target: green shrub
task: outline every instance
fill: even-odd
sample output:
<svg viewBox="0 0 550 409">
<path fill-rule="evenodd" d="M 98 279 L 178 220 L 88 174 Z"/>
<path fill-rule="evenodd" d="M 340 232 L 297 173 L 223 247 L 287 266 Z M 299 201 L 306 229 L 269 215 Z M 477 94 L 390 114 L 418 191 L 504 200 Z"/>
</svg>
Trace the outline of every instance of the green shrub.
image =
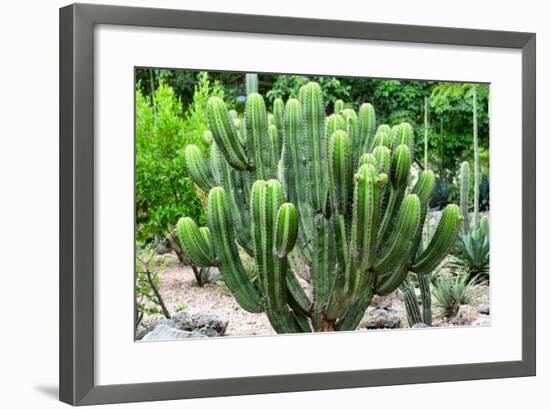
<svg viewBox="0 0 550 409">
<path fill-rule="evenodd" d="M 161 82 L 153 94 L 153 100 L 143 95 L 138 84 L 136 90 L 136 201 L 137 239 L 140 244 L 164 238 L 182 215 L 192 215 L 199 220 L 204 220 L 204 213 L 200 198 L 193 183 L 189 178 L 184 162 L 184 148 L 189 144 L 195 144 L 207 155 L 209 147 L 202 137 L 203 132 L 207 129 L 207 121 L 205 111 L 206 100 L 213 95 L 223 96 L 223 92 L 217 83 L 211 86 L 206 73 L 201 73 L 193 95 L 193 101 L 185 112 L 181 103 L 171 86 Z"/>
</svg>

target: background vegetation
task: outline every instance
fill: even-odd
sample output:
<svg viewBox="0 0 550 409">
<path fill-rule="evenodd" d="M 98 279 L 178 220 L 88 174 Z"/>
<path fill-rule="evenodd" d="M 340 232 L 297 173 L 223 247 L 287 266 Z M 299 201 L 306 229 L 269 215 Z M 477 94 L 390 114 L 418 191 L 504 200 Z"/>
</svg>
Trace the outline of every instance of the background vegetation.
<svg viewBox="0 0 550 409">
<path fill-rule="evenodd" d="M 246 92 L 244 73 L 154 69 L 145 68 L 136 70 L 136 193 L 137 241 L 143 243 L 161 240 L 173 227 L 179 217 L 185 214 L 202 223 L 204 216 L 201 200 L 189 179 L 183 161 L 183 148 L 190 143 L 197 144 L 207 155 L 208 147 L 201 135 L 207 128 L 205 109 L 208 97 L 214 95 L 222 96 L 238 112 L 243 112 Z M 385 80 L 354 78 L 259 74 L 259 92 L 266 97 L 269 106 L 276 97 L 295 96 L 299 86 L 312 79 L 321 84 L 329 114 L 336 100 L 352 101 L 355 107 L 367 100 L 375 106 L 378 123 L 396 124 L 407 120 L 415 128 L 417 158 L 423 158 L 424 112 L 424 97 L 430 97 L 438 81 Z M 456 179 L 459 163 L 472 160 L 472 100 L 461 96 L 448 95 L 429 99 L 429 161 L 443 180 L 439 180 L 432 205 L 437 208 L 458 198 Z M 488 85 L 478 86 L 478 123 L 481 175 L 488 175 L 489 151 Z M 479 201 L 488 205 L 488 177 L 481 189 L 487 191 L 486 198 Z"/>
</svg>

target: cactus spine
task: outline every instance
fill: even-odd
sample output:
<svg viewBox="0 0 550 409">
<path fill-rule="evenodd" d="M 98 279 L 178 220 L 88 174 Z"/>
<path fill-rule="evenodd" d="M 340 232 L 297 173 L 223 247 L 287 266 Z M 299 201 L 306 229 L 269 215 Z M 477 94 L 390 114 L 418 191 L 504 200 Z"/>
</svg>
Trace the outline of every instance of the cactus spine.
<svg viewBox="0 0 550 409">
<path fill-rule="evenodd" d="M 228 288 L 242 307 L 249 311 L 264 311 L 277 332 L 353 330 L 359 323 L 374 294 L 388 294 L 398 289 L 405 281 L 410 270 L 424 275 L 445 256 L 456 236 L 461 218 L 456 206 L 447 208 L 434 236 L 423 253 L 418 250 L 428 202 L 433 190 L 434 174 L 424 170 L 414 188 L 409 188 L 409 174 L 414 155 L 414 137 L 412 128 L 407 122 L 396 126 L 380 125 L 377 130 L 374 108 L 368 102 L 360 106 L 358 113 L 336 101 L 333 114 L 326 117 L 321 87 L 312 81 L 299 89 L 299 99 L 274 100 L 272 116 L 267 113 L 263 98 L 254 91 L 248 94 L 243 120 L 229 113 L 221 99 L 214 97 L 209 100 L 207 109 L 212 139 L 210 163 L 194 148 L 186 148 L 186 161 L 191 176 L 199 187 L 210 190 L 207 214 L 208 228 L 199 228 L 188 218 L 181 219 L 179 233 L 186 252 L 197 264 L 218 266 Z M 242 266 L 237 244 L 254 258 L 256 280 L 252 280 Z M 312 298 L 303 290 L 298 277 L 305 277 L 311 281 Z M 300 265 L 306 268 L 306 274 L 294 269 Z"/>
</svg>

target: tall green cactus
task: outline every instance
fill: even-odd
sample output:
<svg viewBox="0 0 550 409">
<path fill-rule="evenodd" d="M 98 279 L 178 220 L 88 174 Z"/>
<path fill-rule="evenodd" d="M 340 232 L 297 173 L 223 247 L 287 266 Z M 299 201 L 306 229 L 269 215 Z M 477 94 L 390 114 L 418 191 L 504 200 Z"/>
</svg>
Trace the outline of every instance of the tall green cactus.
<svg viewBox="0 0 550 409">
<path fill-rule="evenodd" d="M 460 175 L 460 206 L 463 219 L 463 228 L 464 232 L 469 232 L 470 230 L 469 206 L 470 174 L 469 162 L 464 162 L 461 164 Z"/>
<path fill-rule="evenodd" d="M 352 330 L 359 324 L 374 294 L 388 294 L 398 289 L 411 271 L 421 275 L 431 271 L 447 253 L 455 239 L 461 219 L 458 207 L 452 204 L 446 209 L 434 236 L 424 251 L 419 250 L 427 206 L 434 184 L 434 173 L 425 169 L 414 186 L 409 186 L 414 153 L 414 130 L 408 123 L 376 126 L 374 107 L 366 102 L 356 112 L 339 101 L 335 105 L 333 114 L 326 117 L 321 88 L 316 82 L 311 82 L 299 88 L 298 99 L 274 100 L 272 116 L 268 114 L 263 98 L 255 92 L 249 92 L 243 118 L 232 118 L 221 99 L 214 97 L 209 100 L 207 110 L 212 140 L 209 164 L 198 149 L 186 147 L 185 157 L 189 172 L 198 187 L 209 192 L 207 215 L 208 227 L 199 228 L 190 218 L 183 218 L 178 225 L 178 233 L 188 256 L 198 264 L 219 267 L 228 288 L 242 307 L 251 312 L 264 311 L 276 332 Z M 255 262 L 254 276 L 250 277 L 243 267 L 239 253 L 239 247 L 253 257 Z M 300 277 L 306 277 L 311 293 L 303 290 Z M 307 269 L 306 274 L 293 270 L 299 265 Z"/>
</svg>

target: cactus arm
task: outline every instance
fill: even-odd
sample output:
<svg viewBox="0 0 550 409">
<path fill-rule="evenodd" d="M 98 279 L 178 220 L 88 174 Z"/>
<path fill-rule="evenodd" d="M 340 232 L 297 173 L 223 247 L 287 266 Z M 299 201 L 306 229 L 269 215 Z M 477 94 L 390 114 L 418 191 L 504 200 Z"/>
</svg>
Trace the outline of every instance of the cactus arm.
<svg viewBox="0 0 550 409">
<path fill-rule="evenodd" d="M 431 298 L 431 288 L 430 279 L 428 274 L 422 274 L 418 275 L 417 274 L 421 294 L 422 304 L 422 319 L 424 324 L 431 326 L 432 324 Z"/>
<path fill-rule="evenodd" d="M 303 121 L 301 105 L 297 99 L 289 99 L 285 108 L 285 123 L 284 142 L 283 159 L 284 167 L 285 185 L 289 200 L 293 203 L 298 204 L 305 203 L 306 199 L 306 192 L 307 188 L 304 182 L 303 171 L 306 164 L 302 158 L 303 152 L 305 150 L 303 138 Z"/>
<path fill-rule="evenodd" d="M 388 295 L 398 289 L 403 282 L 406 278 L 409 271 L 408 266 L 411 252 L 409 249 L 404 255 L 396 268 L 388 275 L 380 277 L 377 283 L 376 288 L 376 294 L 383 296 Z"/>
<path fill-rule="evenodd" d="M 397 224 L 389 239 L 389 243 L 388 247 L 382 250 L 373 267 L 373 271 L 380 273 L 391 271 L 399 262 L 401 258 L 412 245 L 412 241 L 420 224 L 421 207 L 420 200 L 417 195 L 409 194 L 403 201 L 400 208 Z"/>
<path fill-rule="evenodd" d="M 343 109 L 344 111 L 344 101 L 340 99 L 339 99 L 334 102 L 334 112 L 335 114 L 339 114 Z"/>
<path fill-rule="evenodd" d="M 247 157 L 232 120 L 229 115 L 225 104 L 221 98 L 217 97 L 210 97 L 207 104 L 207 116 L 210 129 L 217 144 L 220 150 L 230 165 L 236 169 L 243 170 L 248 169 Z"/>
<path fill-rule="evenodd" d="M 328 303 L 331 288 L 333 287 L 335 259 L 333 244 L 332 231 L 329 220 L 325 219 L 322 214 L 317 214 L 314 219 L 313 247 L 316 253 L 312 258 L 311 267 L 311 273 L 313 292 L 314 312 L 318 314 L 322 312 Z"/>
<path fill-rule="evenodd" d="M 405 122 L 398 125 L 396 139 L 393 146 L 397 147 L 401 145 L 407 145 L 410 151 L 411 162 L 414 160 L 415 150 L 414 132 L 413 128 L 410 123 Z"/>
<path fill-rule="evenodd" d="M 204 228 L 199 229 L 195 222 L 189 217 L 181 217 L 176 226 L 176 233 L 179 240 L 185 253 L 193 263 L 199 266 L 207 267 L 216 265 L 214 253 L 209 236 L 209 231 L 203 231 Z"/>
<path fill-rule="evenodd" d="M 247 95 L 258 92 L 258 74 L 252 73 L 246 73 L 245 76 L 246 91 Z"/>
<path fill-rule="evenodd" d="M 408 322 L 410 327 L 412 327 L 416 324 L 422 323 L 422 320 L 415 293 L 413 285 L 408 280 L 404 280 L 401 290 L 403 293 L 403 298 L 405 306 Z"/>
<path fill-rule="evenodd" d="M 452 247 L 457 237 L 460 230 L 460 225 L 462 218 L 458 206 L 452 204 L 447 206 L 443 212 L 442 216 L 435 233 L 425 251 L 414 260 L 411 270 L 418 274 L 423 274 L 432 271 L 443 259 L 448 253 Z"/>
<path fill-rule="evenodd" d="M 376 125 L 376 116 L 374 108 L 370 103 L 363 103 L 359 109 L 358 122 L 358 126 L 359 138 L 362 142 L 361 152 L 364 152 L 370 150 L 374 136 L 375 129 Z"/>
<path fill-rule="evenodd" d="M 271 150 L 269 146 L 268 125 L 266 109 L 264 101 L 261 95 L 252 92 L 247 98 L 245 110 L 245 117 L 247 144 L 250 162 L 255 171 L 255 176 L 257 180 L 269 179 L 276 176 L 276 171 L 271 166 Z"/>
<path fill-rule="evenodd" d="M 379 219 L 379 192 L 378 179 L 374 165 L 363 165 L 356 174 L 355 179 L 355 185 L 352 226 L 352 236 L 350 248 L 354 256 L 352 272 L 355 272 L 355 276 L 349 284 L 353 287 L 353 295 L 358 288 L 358 279 L 360 275 L 373 266 L 375 258 L 376 242 Z"/>
<path fill-rule="evenodd" d="M 276 242 L 275 234 L 277 221 L 277 213 L 283 201 L 282 185 L 276 180 L 265 181 L 257 180 L 252 187 L 251 200 L 252 232 L 255 254 L 257 276 L 261 277 L 268 308 L 281 313 L 286 305 L 286 278 L 288 267 L 286 258 L 280 258 L 275 254 Z"/>
<path fill-rule="evenodd" d="M 296 332 L 300 332 L 305 333 L 312 332 L 312 330 L 310 324 L 308 320 L 305 316 L 299 314 L 294 311 L 291 311 L 290 314 L 292 317 L 295 323 L 297 330 Z"/>
<path fill-rule="evenodd" d="M 212 175 L 216 186 L 223 186 L 223 168 L 225 160 L 222 155 L 216 143 L 214 141 L 210 147 L 210 153 L 209 162 Z"/>
<path fill-rule="evenodd" d="M 345 131 L 335 131 L 330 137 L 328 152 L 328 167 L 329 191 L 332 207 L 332 211 L 342 215 L 345 214 L 350 202 L 350 197 L 352 189 L 353 169 L 353 163 L 351 147 L 349 138 Z"/>
<path fill-rule="evenodd" d="M 325 133 L 329 139 L 330 138 L 334 132 L 335 132 L 339 130 L 346 130 L 346 126 L 345 121 L 342 115 L 336 114 L 332 114 L 326 118 L 325 129 Z"/>
<path fill-rule="evenodd" d="M 420 227 L 417 232 L 412 248 L 411 254 L 416 255 L 422 240 L 423 226 L 429 224 L 429 220 L 427 220 L 429 201 L 435 186 L 435 176 L 431 170 L 425 170 L 420 174 L 419 178 L 412 191 L 412 193 L 418 195 L 421 203 L 422 209 L 420 223 Z"/>
<path fill-rule="evenodd" d="M 227 162 L 222 164 L 223 180 L 223 186 L 226 192 L 231 211 L 232 224 L 237 235 L 237 240 L 240 245 L 249 255 L 253 256 L 252 241 L 250 231 L 250 217 L 246 197 L 245 181 L 246 173 L 231 168 Z"/>
<path fill-rule="evenodd" d="M 341 319 L 337 323 L 336 329 L 339 331 L 350 331 L 355 330 L 360 323 L 374 295 L 370 285 L 369 285 L 360 299 L 355 302 Z"/>
<path fill-rule="evenodd" d="M 296 209 L 292 203 L 284 203 L 279 208 L 277 216 L 275 236 L 276 238 L 276 252 L 278 257 L 281 258 L 286 257 L 289 252 L 293 249 L 296 242 L 298 229 L 298 217 Z"/>
<path fill-rule="evenodd" d="M 233 228 L 229 211 L 229 206 L 225 191 L 222 187 L 215 187 L 209 192 L 207 217 L 215 252 L 220 262 L 219 268 L 226 285 L 242 308 L 250 312 L 259 312 L 263 310 L 262 301 L 258 293 L 253 286 L 241 262 L 238 252 L 237 246 L 233 238 Z"/>
<path fill-rule="evenodd" d="M 196 145 L 190 144 L 184 149 L 184 156 L 186 167 L 194 183 L 204 192 L 208 192 L 215 184 L 214 179 L 207 165 L 206 160 L 201 150 Z"/>
<path fill-rule="evenodd" d="M 401 144 L 395 150 L 392 158 L 391 177 L 391 181 L 394 188 L 397 189 L 407 183 L 411 165 L 411 152 L 407 145 Z"/>
<path fill-rule="evenodd" d="M 307 181 L 311 186 L 308 200 L 314 212 L 325 210 L 327 191 L 327 174 L 325 161 L 327 140 L 324 130 L 324 104 L 322 98 L 322 92 L 319 84 L 310 81 L 305 87 L 302 100 L 304 124 L 304 137 L 307 148 L 308 155 L 307 168 L 308 172 Z"/>
<path fill-rule="evenodd" d="M 281 98 L 276 98 L 273 103 L 273 107 L 274 123 L 278 133 L 279 147 L 279 152 L 278 154 L 280 158 L 284 137 L 284 133 L 285 125 L 284 120 L 285 104 Z"/>
<path fill-rule="evenodd" d="M 384 214 L 380 223 L 377 235 L 377 240 L 379 244 L 383 243 L 388 233 L 388 229 L 398 209 L 397 205 L 401 202 L 405 192 L 405 186 L 402 186 L 400 189 L 396 190 L 391 186 L 388 186 L 389 192 L 388 198 L 386 202 L 387 203 Z"/>
<path fill-rule="evenodd" d="M 293 272 L 289 268 L 286 279 L 288 292 L 288 302 L 293 311 L 304 316 L 308 315 L 311 307 L 311 302 L 303 289 L 300 284 Z"/>
<path fill-rule="evenodd" d="M 469 206 L 469 176 L 470 174 L 468 161 L 461 164 L 460 177 L 460 188 L 461 186 L 460 195 L 460 206 L 463 219 L 463 228 L 465 232 L 470 232 Z"/>
<path fill-rule="evenodd" d="M 363 144 L 363 141 L 359 132 L 358 122 L 358 118 L 356 112 L 351 109 L 346 109 L 342 111 L 342 116 L 344 117 L 346 130 L 351 142 L 351 149 L 353 157 L 353 163 L 356 164 L 360 157 L 363 152 L 362 148 Z"/>
<path fill-rule="evenodd" d="M 391 149 L 393 145 L 392 132 L 391 128 L 387 124 L 383 124 L 378 127 L 376 132 L 371 146 L 371 150 L 377 146 L 385 146 Z"/>
<path fill-rule="evenodd" d="M 309 324 L 305 318 L 298 315 L 292 312 L 287 310 L 280 312 L 273 311 L 267 308 L 266 314 L 272 326 L 277 333 L 292 333 L 311 332 Z"/>
<path fill-rule="evenodd" d="M 268 130 L 268 137 L 270 149 L 270 171 L 271 176 L 278 176 L 278 166 L 281 154 L 281 147 L 282 139 L 279 139 L 279 133 L 277 127 L 274 125 L 269 125 Z"/>
</svg>

